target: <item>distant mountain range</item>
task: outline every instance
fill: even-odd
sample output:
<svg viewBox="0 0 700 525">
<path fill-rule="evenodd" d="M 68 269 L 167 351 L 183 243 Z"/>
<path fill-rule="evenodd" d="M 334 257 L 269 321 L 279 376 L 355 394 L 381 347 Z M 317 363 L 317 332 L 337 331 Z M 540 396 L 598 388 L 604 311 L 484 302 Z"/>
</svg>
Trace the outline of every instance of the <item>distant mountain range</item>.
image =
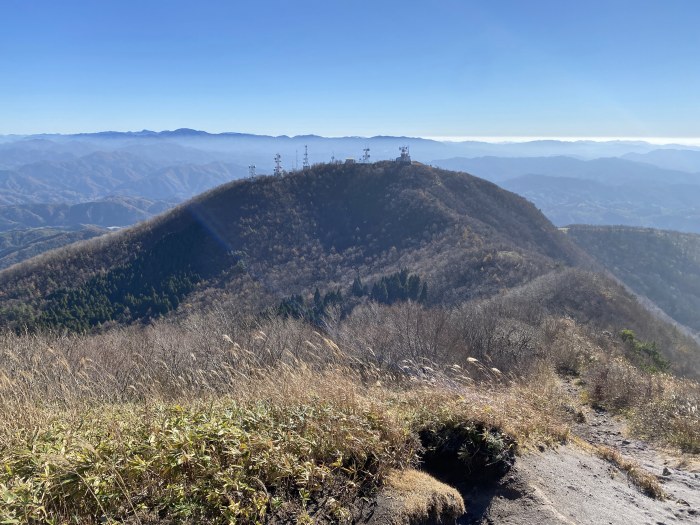
<svg viewBox="0 0 700 525">
<path fill-rule="evenodd" d="M 557 225 L 580 224 L 641 226 L 700 233 L 700 174 L 665 168 L 624 158 L 602 158 L 586 161 L 569 157 L 553 156 L 548 157 L 514 158 L 484 157 L 476 158 L 456 158 L 433 161 L 437 165 L 450 169 L 464 170 L 492 181 L 531 200 Z"/>
<path fill-rule="evenodd" d="M 700 151 L 692 149 L 657 149 L 644 154 L 640 153 L 628 153 L 622 157 L 629 160 L 651 164 L 664 168 L 697 173 L 700 173 Z"/>
<path fill-rule="evenodd" d="M 360 158 L 363 148 L 370 148 L 373 160 L 387 160 L 398 156 L 398 146 L 409 146 L 414 157 L 423 162 L 439 158 L 492 156 L 507 157 L 521 157 L 562 155 L 585 159 L 620 156 L 628 154 L 645 154 L 661 147 L 641 141 L 541 140 L 496 143 L 471 140 L 452 142 L 413 137 L 378 136 L 370 137 L 323 137 L 315 135 L 289 136 L 272 136 L 230 132 L 217 134 L 189 129 L 179 129 L 174 131 L 106 132 L 65 135 L 51 134 L 0 137 L 0 167 L 17 165 L 17 159 L 26 159 L 29 151 L 44 158 L 50 158 L 48 151 L 54 149 L 63 161 L 66 155 L 83 155 L 91 151 L 111 151 L 124 149 L 169 162 L 201 163 L 217 161 L 228 162 L 245 166 L 256 164 L 261 171 L 268 172 L 272 170 L 274 153 L 281 153 L 285 169 L 292 169 L 301 165 L 304 146 L 308 146 L 311 163 L 326 162 L 333 156 L 339 159 L 349 157 Z M 668 145 L 664 149 L 677 148 L 700 151 L 696 148 Z M 175 154 L 168 160 L 168 152 Z"/>
<path fill-rule="evenodd" d="M 640 141 L 565 141 L 543 140 L 518 143 L 492 143 L 476 141 L 446 142 L 421 138 L 380 136 L 372 137 L 269 136 L 240 133 L 210 133 L 186 128 L 172 131 L 107 132 L 64 135 L 0 136 L 0 230 L 41 227 L 76 228 L 90 223 L 101 227 L 124 226 L 138 222 L 214 187 L 247 176 L 252 164 L 258 174 L 272 173 L 274 153 L 282 154 L 282 167 L 289 171 L 301 168 L 307 147 L 311 164 L 358 159 L 368 147 L 371 161 L 396 158 L 400 146 L 408 145 L 414 160 L 460 171 L 465 171 L 495 182 L 533 201 L 557 226 L 573 223 L 616 224 L 654 227 L 700 233 L 700 149 L 669 145 L 662 148 Z"/>
</svg>

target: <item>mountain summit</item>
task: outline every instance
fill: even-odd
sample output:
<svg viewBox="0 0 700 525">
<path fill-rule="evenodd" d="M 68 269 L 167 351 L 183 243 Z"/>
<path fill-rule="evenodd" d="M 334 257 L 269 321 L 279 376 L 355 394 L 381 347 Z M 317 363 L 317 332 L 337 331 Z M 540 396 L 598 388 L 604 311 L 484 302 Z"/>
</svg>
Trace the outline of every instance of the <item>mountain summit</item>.
<svg viewBox="0 0 700 525">
<path fill-rule="evenodd" d="M 110 321 L 126 321 L 163 314 L 187 300 L 211 301 L 213 297 L 232 297 L 239 307 L 255 310 L 286 295 L 347 285 L 357 276 L 367 280 L 404 268 L 419 273 L 446 302 L 491 295 L 562 266 L 576 265 L 582 254 L 531 203 L 484 180 L 465 174 L 436 169 L 421 164 L 403 165 L 388 161 L 372 164 L 326 164 L 280 177 L 261 177 L 225 184 L 159 217 L 125 231 L 61 250 L 0 273 L 0 296 L 5 322 L 30 322 L 86 328 Z"/>
<path fill-rule="evenodd" d="M 526 200 L 478 177 L 421 165 L 385 161 L 372 164 L 325 164 L 277 177 L 266 176 L 236 181 L 216 188 L 156 218 L 121 231 L 56 250 L 0 272 L 0 322 L 5 326 L 85 331 L 113 324 L 147 320 L 166 315 L 186 315 L 213 307 L 252 315 L 276 306 L 293 315 L 307 315 L 305 302 L 340 304 L 344 312 L 368 293 L 375 300 L 391 300 L 391 296 L 417 299 L 421 282 L 421 301 L 446 306 L 509 294 L 522 303 L 524 312 L 534 303 L 553 314 L 569 316 L 603 330 L 628 327 L 670 349 L 681 336 L 642 307 L 629 293 L 608 278 L 582 270 L 597 268 L 590 258 Z M 407 292 L 411 275 L 414 293 Z"/>
</svg>

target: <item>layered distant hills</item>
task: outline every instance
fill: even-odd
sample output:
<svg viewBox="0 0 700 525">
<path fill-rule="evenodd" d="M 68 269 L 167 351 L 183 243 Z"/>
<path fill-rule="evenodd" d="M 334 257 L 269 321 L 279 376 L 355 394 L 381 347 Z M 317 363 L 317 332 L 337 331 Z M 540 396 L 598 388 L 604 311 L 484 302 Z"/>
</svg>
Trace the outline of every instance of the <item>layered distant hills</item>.
<svg viewBox="0 0 700 525">
<path fill-rule="evenodd" d="M 650 227 L 700 233 L 700 173 L 671 169 L 646 162 L 640 162 L 626 158 L 603 158 L 587 160 L 558 156 L 545 157 L 513 158 L 488 157 L 474 158 L 454 158 L 434 162 L 442 167 L 467 171 L 492 181 L 531 200 L 557 225 L 580 224 L 609 225 L 615 224 Z M 667 165 L 681 165 L 692 169 L 696 166 L 689 161 L 684 164 L 681 160 L 700 156 L 700 151 L 657 150 L 646 155 L 634 155 L 634 159 L 664 159 Z"/>
<path fill-rule="evenodd" d="M 409 146 L 413 159 L 449 169 L 465 171 L 494 182 L 529 199 L 557 226 L 579 223 L 602 225 L 617 224 L 658 228 L 700 233 L 700 150 L 671 144 L 661 148 L 641 141 L 566 141 L 544 140 L 518 143 L 454 142 L 405 137 L 374 137 L 264 136 L 241 133 L 212 134 L 183 128 L 174 131 L 109 132 L 62 135 L 0 136 L 0 231 L 12 231 L 15 239 L 34 238 L 21 233 L 30 228 L 58 228 L 68 232 L 88 228 L 92 234 L 102 228 L 124 227 L 142 221 L 216 186 L 248 176 L 248 166 L 255 165 L 257 174 L 272 173 L 274 153 L 281 154 L 283 170 L 301 169 L 307 147 L 310 164 L 359 159 L 366 147 L 370 149 L 370 161 L 395 159 L 401 146 Z M 37 253 L 41 246 L 58 246 L 61 241 L 69 242 L 75 235 L 59 235 L 52 244 L 35 244 L 27 252 L 17 245 L 18 253 Z"/>
<path fill-rule="evenodd" d="M 79 158 L 59 161 L 53 160 L 39 161 L 0 171 L 0 206 L 42 203 L 75 203 L 98 200 L 114 196 L 132 196 L 164 201 L 177 201 L 185 199 L 212 187 L 247 174 L 247 169 L 232 164 L 210 163 L 200 165 L 180 164 L 164 167 L 131 153 L 123 152 L 95 152 Z"/>
<path fill-rule="evenodd" d="M 700 152 L 697 148 L 669 145 L 662 148 L 640 141 L 566 141 L 544 140 L 516 143 L 490 143 L 475 141 L 450 142 L 408 137 L 350 137 L 330 138 L 315 136 L 277 137 L 235 133 L 212 134 L 197 130 L 182 129 L 173 131 L 108 132 L 67 135 L 0 136 L 0 206 L 45 203 L 73 204 L 125 196 L 161 201 L 171 206 L 215 186 L 247 175 L 249 165 L 256 165 L 258 173 L 272 173 L 274 154 L 281 154 L 283 169 L 290 171 L 302 167 L 306 147 L 312 164 L 361 157 L 364 148 L 370 148 L 371 160 L 392 160 L 397 156 L 399 146 L 409 146 L 414 160 L 450 169 L 469 172 L 497 183 L 530 199 L 557 225 L 573 223 L 608 224 L 613 223 L 700 232 L 698 207 Z"/>
</svg>

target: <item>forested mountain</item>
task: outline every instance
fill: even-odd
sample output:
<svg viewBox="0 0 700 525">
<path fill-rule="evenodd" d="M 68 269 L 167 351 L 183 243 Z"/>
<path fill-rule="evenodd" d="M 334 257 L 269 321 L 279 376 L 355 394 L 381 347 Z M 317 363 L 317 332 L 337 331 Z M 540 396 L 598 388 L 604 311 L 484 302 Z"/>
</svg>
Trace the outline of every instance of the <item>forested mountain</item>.
<svg viewBox="0 0 700 525">
<path fill-rule="evenodd" d="M 47 251 L 54 249 L 79 241 L 88 239 L 105 234 L 108 230 L 94 226 L 87 226 L 78 228 L 30 228 L 22 230 L 11 230 L 0 233 L 0 270 L 18 263 Z"/>
<path fill-rule="evenodd" d="M 40 203 L 66 203 L 73 204 L 115 196 L 135 196 L 161 200 L 189 198 L 207 189 L 247 174 L 247 170 L 235 165 L 221 163 L 200 165 L 181 164 L 171 168 L 165 168 L 160 164 L 136 155 L 122 151 L 105 152 L 101 151 L 77 158 L 61 161 L 49 160 L 30 163 L 13 169 L 0 170 L 0 205 L 16 205 Z"/>
<path fill-rule="evenodd" d="M 121 227 L 130 225 L 149 218 L 162 212 L 174 205 L 177 201 L 148 200 L 144 198 L 128 197 L 114 197 L 101 200 L 70 204 L 63 203 L 51 204 L 40 203 L 9 206 L 0 206 L 0 231 L 27 229 L 44 227 L 65 228 L 77 228 L 83 225 L 94 225 L 104 227 Z"/>
<path fill-rule="evenodd" d="M 429 304 L 450 305 L 507 293 L 516 300 L 522 296 L 524 313 L 531 295 L 555 315 L 565 314 L 601 329 L 631 328 L 669 348 L 676 348 L 681 335 L 655 318 L 609 279 L 573 268 L 594 268 L 594 263 L 528 201 L 479 178 L 416 164 L 405 166 L 391 161 L 372 164 L 322 165 L 281 177 L 262 177 L 237 181 L 217 188 L 157 218 L 133 227 L 46 254 L 0 273 L 0 313 L 3 325 L 87 330 L 113 323 L 126 323 L 158 317 L 173 311 L 181 315 L 211 307 L 254 313 L 280 304 L 281 312 L 291 314 L 316 311 L 329 305 L 348 306 L 344 298 L 366 296 L 384 303 L 403 296 Z"/>
<path fill-rule="evenodd" d="M 263 177 L 231 183 L 205 194 L 150 222 L 71 248 L 56 252 L 0 275 L 0 299 L 5 310 L 4 319 L 24 319 L 64 325 L 66 315 L 83 327 L 113 320 L 127 320 L 168 312 L 196 291 L 201 296 L 221 292 L 236 297 L 239 304 L 257 307 L 293 293 L 348 284 L 357 276 L 371 280 L 405 267 L 420 274 L 443 301 L 491 295 L 560 267 L 579 263 L 580 255 L 576 248 L 527 201 L 490 183 L 468 175 L 433 169 L 420 165 L 407 166 L 386 162 L 369 165 L 325 165 L 283 177 Z"/>
<path fill-rule="evenodd" d="M 614 226 L 596 227 L 575 225 L 567 228 L 569 236 L 578 244 L 638 294 L 645 296 L 657 305 L 672 318 L 700 333 L 700 235 L 650 229 Z"/>
</svg>

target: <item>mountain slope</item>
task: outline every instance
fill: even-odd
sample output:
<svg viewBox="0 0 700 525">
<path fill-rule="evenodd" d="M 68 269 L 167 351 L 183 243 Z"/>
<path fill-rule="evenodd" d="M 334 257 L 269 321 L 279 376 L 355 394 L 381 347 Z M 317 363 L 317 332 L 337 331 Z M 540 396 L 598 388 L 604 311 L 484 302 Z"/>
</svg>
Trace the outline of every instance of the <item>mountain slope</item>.
<svg viewBox="0 0 700 525">
<path fill-rule="evenodd" d="M 263 177 L 224 185 L 148 223 L 57 252 L 0 274 L 0 307 L 4 308 L 3 322 L 36 321 L 50 325 L 73 324 L 84 328 L 112 320 L 127 321 L 167 312 L 186 300 L 210 301 L 222 296 L 233 297 L 240 308 L 253 309 L 268 305 L 289 294 L 348 285 L 357 274 L 368 280 L 407 267 L 429 281 L 433 293 L 447 302 L 490 295 L 528 281 L 555 268 L 578 263 L 582 258 L 576 248 L 527 201 L 477 177 L 415 165 L 404 167 L 392 162 L 369 165 L 323 165 L 306 172 L 279 178 Z"/>
<path fill-rule="evenodd" d="M 672 318 L 700 333 L 700 235 L 641 228 L 570 226 L 567 231 L 571 238 L 638 294 L 647 297 Z"/>
<path fill-rule="evenodd" d="M 0 233 L 0 270 L 36 256 L 47 251 L 75 242 L 92 238 L 106 233 L 108 230 L 93 226 L 76 229 L 48 228 L 34 228 L 22 230 L 13 230 Z"/>
</svg>

